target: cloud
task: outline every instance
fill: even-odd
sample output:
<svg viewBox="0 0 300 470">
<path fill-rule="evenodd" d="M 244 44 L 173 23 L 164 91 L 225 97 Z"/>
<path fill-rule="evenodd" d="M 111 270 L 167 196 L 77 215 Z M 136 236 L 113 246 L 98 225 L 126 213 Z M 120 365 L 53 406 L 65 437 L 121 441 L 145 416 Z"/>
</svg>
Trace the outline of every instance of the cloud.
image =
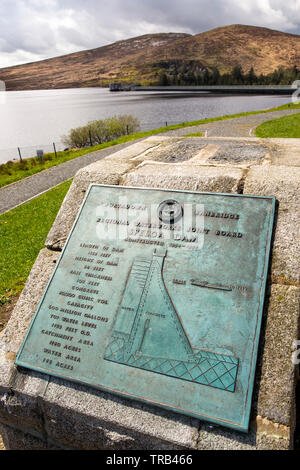
<svg viewBox="0 0 300 470">
<path fill-rule="evenodd" d="M 195 34 L 217 27 L 235 23 L 257 25 L 294 33 L 300 33 L 300 0 L 243 0 L 170 0 L 84 0 L 16 0 L 1 0 L 0 13 L 0 67 L 61 55 L 81 50 L 102 46 L 123 39 L 149 33 L 166 32 L 184 32 Z"/>
</svg>

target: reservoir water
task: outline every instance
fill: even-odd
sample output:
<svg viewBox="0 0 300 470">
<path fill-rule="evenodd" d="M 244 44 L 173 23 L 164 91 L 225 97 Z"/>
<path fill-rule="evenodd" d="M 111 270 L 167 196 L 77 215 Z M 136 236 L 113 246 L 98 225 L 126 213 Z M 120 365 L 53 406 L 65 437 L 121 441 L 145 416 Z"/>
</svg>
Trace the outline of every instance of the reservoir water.
<svg viewBox="0 0 300 470">
<path fill-rule="evenodd" d="M 64 146 L 60 139 L 72 128 L 87 124 L 90 120 L 101 119 L 121 114 L 132 114 L 140 120 L 142 130 L 157 128 L 165 125 L 191 121 L 205 118 L 250 111 L 266 109 L 290 102 L 290 96 L 260 96 L 246 95 L 240 96 L 216 95 L 197 93 L 167 92 L 111 92 L 107 89 L 99 88 L 83 88 L 75 89 L 0 92 L 0 164 L 10 160 L 19 159 L 18 146 L 23 158 L 34 156 L 37 149 L 42 149 L 46 152 L 53 151 L 53 142 L 55 142 L 57 150 L 63 150 Z"/>
</svg>

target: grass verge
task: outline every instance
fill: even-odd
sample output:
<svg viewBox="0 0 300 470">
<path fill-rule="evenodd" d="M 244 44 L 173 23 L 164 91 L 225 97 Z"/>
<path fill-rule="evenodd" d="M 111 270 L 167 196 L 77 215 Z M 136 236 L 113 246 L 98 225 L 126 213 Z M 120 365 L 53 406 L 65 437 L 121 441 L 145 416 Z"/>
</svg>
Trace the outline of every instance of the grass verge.
<svg viewBox="0 0 300 470">
<path fill-rule="evenodd" d="M 255 131 L 255 136 L 263 138 L 300 138 L 300 114 L 295 114 L 287 116 L 265 122 L 258 126 Z"/>
<path fill-rule="evenodd" d="M 29 274 L 33 264 L 41 248 L 43 248 L 46 237 L 52 225 L 63 200 L 71 184 L 71 180 L 68 180 L 34 199 L 4 214 L 0 215 L 0 250 L 1 254 L 0 261 L 0 305 L 7 302 L 21 291 Z"/>
<path fill-rule="evenodd" d="M 21 162 L 9 162 L 0 166 L 0 187 L 1 187 L 20 180 L 51 167 L 58 165 L 64 162 L 92 152 L 100 150 L 123 143 L 172 130 L 214 122 L 257 114 L 259 114 L 288 109 L 300 109 L 300 104 L 289 103 L 278 107 L 265 110 L 248 112 L 205 119 L 168 126 L 124 136 L 109 142 L 83 149 L 57 152 L 57 157 L 52 153 L 45 154 L 42 161 L 37 157 L 30 158 L 26 159 Z"/>
</svg>

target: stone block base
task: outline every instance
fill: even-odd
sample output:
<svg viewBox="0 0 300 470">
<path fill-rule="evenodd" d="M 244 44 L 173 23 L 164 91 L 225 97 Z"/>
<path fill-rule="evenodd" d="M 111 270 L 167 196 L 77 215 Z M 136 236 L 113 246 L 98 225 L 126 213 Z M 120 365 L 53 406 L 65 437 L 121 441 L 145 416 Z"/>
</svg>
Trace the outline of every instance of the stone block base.
<svg viewBox="0 0 300 470">
<path fill-rule="evenodd" d="M 40 252 L 6 329 L 0 335 L 0 432 L 7 449 L 105 449 L 114 450 L 131 449 L 160 450 L 181 449 L 292 449 L 295 424 L 295 392 L 298 367 L 292 361 L 294 342 L 299 336 L 299 275 L 296 271 L 299 228 L 295 208 L 299 206 L 299 168 L 296 156 L 284 166 L 284 159 L 274 156 L 260 153 L 256 160 L 235 160 L 230 164 L 227 139 L 226 160 L 215 141 L 205 152 L 203 142 L 181 145 L 182 161 L 171 163 L 178 140 L 157 137 L 147 139 L 143 145 L 135 145 L 80 170 L 76 176 L 48 236 L 45 249 Z M 227 193 L 241 193 L 276 196 L 279 203 L 278 221 L 274 239 L 273 259 L 268 282 L 252 407 L 252 422 L 248 435 L 212 425 L 181 415 L 169 412 L 56 378 L 15 367 L 14 360 L 54 267 L 90 183 L 158 187 Z M 212 160 L 217 151 L 218 159 Z"/>
</svg>

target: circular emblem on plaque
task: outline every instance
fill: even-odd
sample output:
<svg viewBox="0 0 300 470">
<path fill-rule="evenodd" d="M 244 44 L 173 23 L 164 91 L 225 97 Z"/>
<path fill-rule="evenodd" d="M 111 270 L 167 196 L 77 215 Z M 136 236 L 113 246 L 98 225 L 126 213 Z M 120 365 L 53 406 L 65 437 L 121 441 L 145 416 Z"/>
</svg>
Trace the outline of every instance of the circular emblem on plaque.
<svg viewBox="0 0 300 470">
<path fill-rule="evenodd" d="M 165 200 L 159 204 L 157 211 L 158 212 L 158 216 L 160 221 L 166 224 L 173 224 L 177 222 L 182 218 L 183 214 L 183 208 L 180 203 L 179 203 L 175 200 Z"/>
</svg>

